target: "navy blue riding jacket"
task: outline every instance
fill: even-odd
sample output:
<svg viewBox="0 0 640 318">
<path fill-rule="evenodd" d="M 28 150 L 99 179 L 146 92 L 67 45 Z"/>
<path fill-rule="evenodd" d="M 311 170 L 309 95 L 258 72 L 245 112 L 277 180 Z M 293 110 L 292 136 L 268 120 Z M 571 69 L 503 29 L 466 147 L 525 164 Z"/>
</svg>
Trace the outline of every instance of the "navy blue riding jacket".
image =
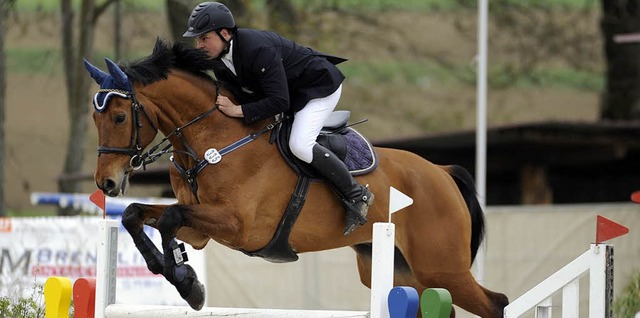
<svg viewBox="0 0 640 318">
<path fill-rule="evenodd" d="M 346 59 L 322 53 L 300 45 L 273 32 L 239 28 L 233 40 L 232 59 L 237 76 L 232 73 L 220 59 L 216 59 L 213 71 L 217 79 L 231 85 L 234 93 L 241 104 L 245 122 L 250 123 L 271 117 L 281 112 L 290 113 L 299 111 L 312 99 L 325 97 L 335 92 L 345 78 L 341 72 L 335 65 L 345 61 Z"/>
</svg>

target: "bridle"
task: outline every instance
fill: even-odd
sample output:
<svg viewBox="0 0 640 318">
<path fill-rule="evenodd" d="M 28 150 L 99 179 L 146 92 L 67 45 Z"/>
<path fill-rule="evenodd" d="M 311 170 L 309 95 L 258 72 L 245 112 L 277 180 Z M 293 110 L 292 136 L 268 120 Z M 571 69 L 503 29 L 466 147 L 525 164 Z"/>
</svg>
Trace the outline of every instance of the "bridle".
<svg viewBox="0 0 640 318">
<path fill-rule="evenodd" d="M 99 89 L 96 95 L 102 93 L 112 94 L 126 99 L 131 100 L 132 118 L 132 136 L 128 147 L 120 147 L 98 146 L 97 149 L 98 157 L 102 154 L 119 154 L 131 156 L 130 165 L 134 170 L 145 168 L 147 164 L 153 163 L 163 155 L 170 152 L 178 152 L 183 153 L 191 157 L 197 161 L 197 156 L 195 152 L 186 142 L 182 136 L 182 130 L 209 115 L 218 108 L 218 104 L 181 126 L 177 128 L 171 133 L 167 135 L 155 145 L 146 152 L 143 153 L 141 143 L 141 135 L 140 131 L 143 126 L 140 120 L 141 111 L 147 119 L 153 129 L 157 131 L 158 129 L 143 106 L 138 100 L 134 92 L 115 89 Z M 171 136 L 175 136 L 179 138 L 187 151 L 183 151 L 169 150 L 172 146 L 168 141 Z M 214 101 L 219 95 L 219 85 L 216 85 L 216 95 Z M 168 143 L 160 151 L 156 152 L 164 143 Z"/>
<path fill-rule="evenodd" d="M 214 106 L 173 131 L 144 153 L 142 151 L 140 130 L 142 126 L 140 118 L 141 111 L 155 130 L 157 129 L 142 104 L 138 101 L 133 92 L 110 89 L 100 89 L 98 93 L 114 94 L 123 98 L 131 100 L 132 114 L 132 135 L 129 147 L 125 148 L 119 147 L 98 146 L 98 155 L 105 153 L 123 154 L 131 156 L 130 165 L 134 170 L 138 169 L 156 161 L 163 155 L 169 153 L 180 153 L 192 158 L 195 163 L 190 169 L 184 167 L 171 157 L 171 161 L 178 172 L 187 182 L 197 202 L 200 203 L 197 194 L 198 189 L 197 176 L 206 166 L 219 162 L 223 156 L 257 139 L 262 135 L 276 128 L 287 116 L 282 116 L 259 131 L 250 134 L 218 150 L 211 147 L 205 154 L 205 158 L 199 160 L 195 151 L 188 144 L 182 134 L 182 130 L 208 116 L 219 108 L 216 103 Z M 181 142 L 185 150 L 173 150 L 168 138 L 176 136 Z M 220 91 L 220 85 L 216 85 L 216 101 Z M 157 151 L 165 142 L 166 144 L 162 149 Z M 105 102 L 101 107 L 107 107 Z"/>
<path fill-rule="evenodd" d="M 157 128 L 146 111 L 143 106 L 137 99 L 134 92 L 114 89 L 99 89 L 97 94 L 102 93 L 112 94 L 123 98 L 131 100 L 132 118 L 132 136 L 128 147 L 120 147 L 98 146 L 97 149 L 98 157 L 102 154 L 121 154 L 131 156 L 130 166 L 137 170 L 145 164 L 145 159 L 142 153 L 141 139 L 141 135 L 140 131 L 143 126 L 140 120 L 140 113 L 143 113 L 153 128 L 157 131 Z"/>
</svg>

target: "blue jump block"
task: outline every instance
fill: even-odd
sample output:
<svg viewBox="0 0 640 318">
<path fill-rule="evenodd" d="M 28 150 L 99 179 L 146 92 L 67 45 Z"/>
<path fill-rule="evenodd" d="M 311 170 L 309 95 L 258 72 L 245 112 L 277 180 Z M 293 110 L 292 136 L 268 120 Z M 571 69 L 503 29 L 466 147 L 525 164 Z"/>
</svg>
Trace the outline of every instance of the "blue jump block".
<svg viewBox="0 0 640 318">
<path fill-rule="evenodd" d="M 390 318 L 414 318 L 417 316 L 419 304 L 419 297 L 417 291 L 411 287 L 400 286 L 392 289 L 389 294 L 388 299 L 388 305 Z"/>
</svg>

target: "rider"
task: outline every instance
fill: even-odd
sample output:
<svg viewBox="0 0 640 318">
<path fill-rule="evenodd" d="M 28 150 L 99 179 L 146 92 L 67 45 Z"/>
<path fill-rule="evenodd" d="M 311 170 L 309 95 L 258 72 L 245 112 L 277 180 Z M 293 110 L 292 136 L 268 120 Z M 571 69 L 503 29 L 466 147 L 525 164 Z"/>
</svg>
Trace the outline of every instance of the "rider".
<svg viewBox="0 0 640 318">
<path fill-rule="evenodd" d="M 289 145 L 292 153 L 301 160 L 308 163 L 327 179 L 331 185 L 341 193 L 347 213 L 344 235 L 348 235 L 357 227 L 365 223 L 368 209 L 374 197 L 367 187 L 360 185 L 352 176 L 345 165 L 336 155 L 315 141 L 325 120 L 335 108 L 340 98 L 344 76 L 335 65 L 347 60 L 339 57 L 327 55 L 296 43 L 272 32 L 237 27 L 233 15 L 225 5 L 218 2 L 202 2 L 194 8 L 188 20 L 188 29 L 183 36 L 197 39 L 197 47 L 207 52 L 216 62 L 213 71 L 218 79 L 240 88 L 236 94 L 241 104 L 237 106 L 224 96 L 218 96 L 216 102 L 220 111 L 228 116 L 243 118 L 247 124 L 286 112 L 294 114 Z"/>
</svg>

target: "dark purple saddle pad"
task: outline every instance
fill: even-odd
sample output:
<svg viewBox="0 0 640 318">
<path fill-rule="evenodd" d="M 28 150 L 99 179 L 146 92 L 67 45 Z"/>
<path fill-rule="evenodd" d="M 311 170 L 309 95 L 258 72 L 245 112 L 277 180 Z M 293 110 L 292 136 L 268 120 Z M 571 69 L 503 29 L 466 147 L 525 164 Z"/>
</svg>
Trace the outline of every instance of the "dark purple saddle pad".
<svg viewBox="0 0 640 318">
<path fill-rule="evenodd" d="M 378 166 L 377 155 L 373 146 L 364 136 L 352 128 L 348 127 L 338 132 L 321 132 L 317 140 L 317 142 L 334 152 L 346 165 L 352 175 L 356 176 L 366 174 L 374 170 Z M 290 130 L 290 123 L 286 121 L 278 129 L 276 142 L 283 157 L 292 168 L 298 173 L 303 173 L 315 179 L 320 178 L 316 171 L 306 163 L 298 159 L 292 155 L 288 147 L 288 142 Z"/>
<path fill-rule="evenodd" d="M 377 156 L 373 147 L 369 141 L 362 135 L 354 129 L 350 128 L 347 128 L 347 132 L 342 135 L 346 142 L 347 146 L 346 156 L 343 160 L 348 168 L 352 175 L 360 175 L 365 174 L 375 169 L 378 163 L 377 160 Z"/>
</svg>

